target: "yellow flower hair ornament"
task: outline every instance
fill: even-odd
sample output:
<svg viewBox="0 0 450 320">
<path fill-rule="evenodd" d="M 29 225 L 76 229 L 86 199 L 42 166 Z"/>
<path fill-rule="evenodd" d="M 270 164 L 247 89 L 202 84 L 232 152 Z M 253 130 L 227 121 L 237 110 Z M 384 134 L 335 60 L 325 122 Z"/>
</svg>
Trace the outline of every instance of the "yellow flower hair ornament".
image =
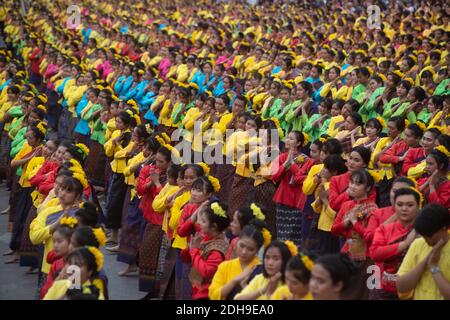
<svg viewBox="0 0 450 320">
<path fill-rule="evenodd" d="M 46 130 L 47 131 L 45 126 L 43 122 L 39 122 L 36 126 L 37 129 L 44 135 L 46 134 Z"/>
<path fill-rule="evenodd" d="M 83 155 L 83 159 L 86 159 L 89 154 L 89 149 L 85 144 L 81 143 L 78 143 L 75 145 L 78 149 Z"/>
<path fill-rule="evenodd" d="M 141 124 L 141 120 L 139 116 L 135 114 L 136 115 L 131 116 L 135 119 L 136 123 L 136 125 L 140 125 Z"/>
<path fill-rule="evenodd" d="M 440 145 L 434 149 L 444 154 L 445 156 L 450 157 L 450 153 L 444 145 Z"/>
<path fill-rule="evenodd" d="M 381 180 L 381 176 L 380 175 L 377 171 L 373 170 L 368 170 L 368 172 L 372 177 L 373 178 L 375 183 L 379 182 Z"/>
<path fill-rule="evenodd" d="M 386 124 L 384 120 L 381 116 L 377 116 L 375 119 L 379 122 L 383 129 L 384 128 L 386 127 Z"/>
<path fill-rule="evenodd" d="M 38 98 L 41 102 L 43 104 L 47 103 L 48 99 L 46 95 L 45 94 L 41 94 L 37 96 L 39 97 Z"/>
<path fill-rule="evenodd" d="M 98 273 L 103 267 L 103 263 L 104 259 L 103 255 L 98 248 L 97 248 L 93 246 L 89 246 L 88 248 L 89 252 L 93 255 L 96 263 L 96 269 Z"/>
<path fill-rule="evenodd" d="M 270 232 L 267 228 L 263 228 L 262 231 L 263 240 L 263 244 L 264 248 L 267 248 L 271 242 L 272 240 L 272 236 Z"/>
<path fill-rule="evenodd" d="M 302 262 L 306 268 L 307 269 L 310 271 L 311 271 L 314 265 L 313 261 L 306 255 L 302 254 L 301 253 L 300 257 L 302 261 Z"/>
<path fill-rule="evenodd" d="M 211 183 L 213 187 L 214 191 L 215 192 L 216 192 L 220 191 L 221 187 L 220 183 L 218 179 L 212 176 L 208 175 L 208 179 Z"/>
<path fill-rule="evenodd" d="M 213 202 L 210 206 L 211 209 L 215 215 L 225 218 L 227 218 L 226 212 L 225 211 L 220 205 L 218 202 Z"/>
<path fill-rule="evenodd" d="M 160 145 L 164 146 L 165 144 L 165 142 L 163 138 L 158 135 L 156 135 L 155 138 L 160 144 Z"/>
<path fill-rule="evenodd" d="M 72 177 L 78 181 L 79 181 L 83 188 L 83 190 L 87 188 L 88 186 L 88 182 L 85 176 L 77 171 L 74 171 L 72 175 Z"/>
<path fill-rule="evenodd" d="M 208 175 L 210 171 L 210 170 L 209 166 L 205 163 L 204 162 L 200 162 L 196 164 L 198 165 L 202 168 L 205 175 Z"/>
<path fill-rule="evenodd" d="M 161 136 L 164 140 L 166 144 L 170 144 L 171 143 L 171 139 L 167 133 L 163 132 L 162 134 L 161 132 Z"/>
<path fill-rule="evenodd" d="M 304 139 L 303 146 L 306 146 L 307 145 L 309 141 L 309 137 L 308 134 L 307 134 L 304 132 L 302 132 Z"/>
<path fill-rule="evenodd" d="M 422 208 L 422 205 L 424 201 L 424 198 L 422 194 L 417 188 L 411 187 L 409 188 L 414 191 L 419 197 L 419 208 Z"/>
<path fill-rule="evenodd" d="M 386 76 L 380 73 L 376 74 L 380 77 L 380 80 L 381 78 L 384 83 L 387 79 Z"/>
<path fill-rule="evenodd" d="M 285 242 L 284 240 L 284 243 L 288 248 L 290 252 L 293 257 L 298 255 L 298 249 L 296 245 L 291 241 L 290 240 L 286 240 Z"/>
<path fill-rule="evenodd" d="M 253 202 L 250 206 L 250 210 L 251 209 L 254 216 L 258 219 L 263 221 L 265 220 L 265 216 L 260 208 L 254 203 Z"/>
<path fill-rule="evenodd" d="M 426 129 L 426 125 L 422 122 L 420 121 L 416 121 L 415 124 L 423 131 L 427 130 Z"/>
<path fill-rule="evenodd" d="M 45 106 L 41 104 L 40 104 L 35 108 L 42 110 L 45 114 L 47 111 L 47 110 Z"/>
<path fill-rule="evenodd" d="M 99 244 L 99 246 L 105 246 L 107 240 L 106 235 L 104 231 L 101 227 L 97 228 L 93 228 L 92 230 L 94 235 L 96 239 Z"/>
<path fill-rule="evenodd" d="M 60 225 L 65 225 L 70 228 L 73 229 L 78 225 L 78 220 L 77 218 L 68 216 L 69 217 L 65 217 L 61 218 L 60 223 Z"/>
</svg>

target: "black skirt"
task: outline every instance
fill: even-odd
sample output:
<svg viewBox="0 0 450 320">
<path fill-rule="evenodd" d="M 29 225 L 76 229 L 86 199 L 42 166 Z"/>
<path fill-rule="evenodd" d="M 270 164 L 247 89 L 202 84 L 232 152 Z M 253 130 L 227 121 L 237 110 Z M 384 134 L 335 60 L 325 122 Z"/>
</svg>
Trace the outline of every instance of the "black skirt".
<svg viewBox="0 0 450 320">
<path fill-rule="evenodd" d="M 122 211 L 127 189 L 127 185 L 125 184 L 124 179 L 125 179 L 123 174 L 113 173 L 111 179 L 108 192 L 106 203 L 106 227 L 110 229 L 120 229 L 122 224 Z"/>
</svg>

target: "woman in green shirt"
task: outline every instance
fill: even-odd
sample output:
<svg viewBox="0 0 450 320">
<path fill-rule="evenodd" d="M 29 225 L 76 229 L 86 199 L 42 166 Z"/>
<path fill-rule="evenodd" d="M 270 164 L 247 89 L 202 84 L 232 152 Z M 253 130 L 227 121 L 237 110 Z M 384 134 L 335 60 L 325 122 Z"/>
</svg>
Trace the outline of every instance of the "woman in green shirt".
<svg viewBox="0 0 450 320">
<path fill-rule="evenodd" d="M 303 132 L 305 132 L 308 136 L 310 141 L 314 141 L 318 139 L 321 135 L 327 132 L 331 117 L 331 109 L 333 104 L 333 100 L 329 98 L 325 98 L 327 99 L 322 100 L 320 104 L 318 109 L 319 113 L 312 114 L 305 124 L 303 128 Z"/>
<path fill-rule="evenodd" d="M 378 102 L 377 98 L 381 97 L 385 90 L 385 87 L 383 86 L 383 82 L 382 78 L 378 75 L 371 76 L 366 94 L 359 112 L 363 118 L 364 122 L 371 118 L 376 118 L 378 115 L 376 102 Z"/>
<path fill-rule="evenodd" d="M 408 93 L 407 98 L 410 104 L 405 113 L 407 118 L 410 123 L 415 123 L 418 119 L 427 124 L 429 122 L 431 114 L 426 107 L 425 101 L 426 97 L 426 91 L 420 87 L 412 87 Z"/>
<path fill-rule="evenodd" d="M 311 101 L 311 97 L 313 90 L 312 86 L 309 82 L 303 81 L 297 85 L 295 92 L 296 94 L 296 101 L 290 105 L 290 110 L 286 112 L 285 122 L 290 125 L 290 131 L 302 131 L 303 126 L 306 122 L 308 118 L 307 110 L 309 110 L 309 105 Z"/>
<path fill-rule="evenodd" d="M 410 104 L 407 98 L 409 90 L 411 89 L 411 83 L 406 80 L 402 80 L 398 86 L 396 91 L 397 93 L 397 97 L 392 99 L 384 106 L 384 110 L 382 116 L 385 120 L 387 122 L 391 117 L 398 116 L 402 117 L 406 115 L 406 112 Z"/>
</svg>

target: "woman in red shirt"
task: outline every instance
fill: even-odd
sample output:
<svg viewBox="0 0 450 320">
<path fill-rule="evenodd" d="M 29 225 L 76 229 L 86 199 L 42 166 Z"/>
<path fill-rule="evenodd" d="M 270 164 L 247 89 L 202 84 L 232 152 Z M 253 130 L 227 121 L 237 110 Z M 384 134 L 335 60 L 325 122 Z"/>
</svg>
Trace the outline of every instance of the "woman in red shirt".
<svg viewBox="0 0 450 320">
<path fill-rule="evenodd" d="M 277 190 L 273 199 L 276 204 L 276 234 L 279 241 L 290 240 L 300 247 L 302 239 L 302 211 L 306 202 L 306 195 L 301 191 L 303 182 L 307 175 L 300 176 L 299 173 L 304 165 L 312 166 L 315 162 L 308 161 L 308 157 L 300 151 L 305 144 L 305 137 L 300 131 L 293 131 L 288 134 L 285 143 L 285 151 L 281 154 L 273 161 L 271 166 L 272 180 L 278 184 Z"/>
<path fill-rule="evenodd" d="M 192 263 L 192 268 L 189 277 L 192 287 L 192 298 L 196 300 L 209 300 L 209 287 L 220 263 L 224 261 L 228 245 L 228 241 L 223 232 L 228 228 L 230 221 L 227 215 L 226 206 L 217 202 L 212 202 L 199 216 L 198 222 L 201 232 L 196 237 L 192 238 L 189 247 L 189 253 Z"/>
<path fill-rule="evenodd" d="M 348 254 L 358 266 L 358 271 L 355 277 L 357 280 L 349 292 L 349 298 L 354 299 L 365 299 L 368 295 L 366 281 L 368 276 L 367 272 L 367 267 L 370 263 L 368 256 L 368 246 L 364 238 L 364 233 L 369 218 L 372 212 L 378 208 L 375 202 L 375 198 L 369 197 L 373 190 L 375 181 L 367 170 L 364 169 L 351 172 L 348 190 L 348 194 L 353 200 L 346 201 L 341 207 L 330 230 L 333 234 L 344 237 L 346 241 L 341 251 Z"/>
<path fill-rule="evenodd" d="M 417 190 L 410 188 L 401 188 L 396 191 L 394 197 L 394 207 L 397 220 L 391 223 L 383 224 L 376 230 L 370 250 L 370 255 L 381 269 L 381 290 L 371 290 L 370 299 L 377 300 L 398 300 L 396 285 L 396 274 L 405 254 L 411 244 L 417 236 L 416 232 L 412 229 L 421 204 L 421 195 Z"/>
<path fill-rule="evenodd" d="M 347 161 L 347 167 L 349 171 L 341 175 L 336 176 L 332 177 L 330 181 L 329 196 L 329 203 L 332 209 L 339 213 L 341 207 L 346 201 L 351 200 L 351 198 L 348 191 L 349 187 L 350 177 L 353 172 L 363 169 L 367 168 L 369 164 L 371 158 L 371 154 L 370 150 L 366 148 L 361 146 L 357 146 L 350 152 L 349 157 Z M 371 193 L 370 191 L 369 197 L 375 201 L 376 195 L 375 189 L 371 189 Z"/>
<path fill-rule="evenodd" d="M 423 184 L 421 185 L 419 190 L 423 192 L 428 203 L 437 203 L 447 208 L 450 208 L 450 182 L 447 177 L 448 173 L 449 157 L 450 153 L 444 145 L 440 145 L 427 156 L 426 161 L 426 166 L 425 170 L 429 178 L 423 180 Z"/>
<path fill-rule="evenodd" d="M 171 151 L 163 146 L 157 152 L 155 158 L 155 164 L 150 164 L 141 169 L 137 184 L 137 191 L 141 198 L 139 208 L 143 213 L 145 219 L 148 223 L 145 227 L 141 246 L 139 250 L 139 290 L 147 292 L 151 295 L 158 293 L 155 278 L 158 263 L 159 250 L 161 245 L 163 233 L 162 226 L 163 216 L 155 212 L 152 207 L 153 200 L 163 187 L 166 182 L 166 172 L 171 164 Z"/>
</svg>

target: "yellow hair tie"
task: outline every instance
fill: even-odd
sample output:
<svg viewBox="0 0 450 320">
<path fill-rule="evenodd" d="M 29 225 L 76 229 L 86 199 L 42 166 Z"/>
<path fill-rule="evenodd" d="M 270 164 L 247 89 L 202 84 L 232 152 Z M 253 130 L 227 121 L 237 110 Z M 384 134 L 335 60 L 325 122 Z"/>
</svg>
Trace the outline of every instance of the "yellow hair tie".
<svg viewBox="0 0 450 320">
<path fill-rule="evenodd" d="M 306 146 L 307 145 L 309 141 L 309 137 L 308 134 L 307 134 L 304 132 L 302 132 L 304 139 L 303 147 L 304 146 Z"/>
<path fill-rule="evenodd" d="M 163 138 L 162 138 L 158 135 L 156 135 L 155 138 L 160 144 L 160 145 L 165 146 L 165 142 Z"/>
<path fill-rule="evenodd" d="M 98 228 L 93 228 L 92 230 L 94 235 L 96 239 L 99 244 L 99 246 L 103 246 L 105 245 L 107 240 L 104 230 L 100 227 Z"/>
<path fill-rule="evenodd" d="M 130 110 L 129 109 L 125 111 L 130 117 L 133 117 L 134 115 L 134 113 Z"/>
<path fill-rule="evenodd" d="M 401 71 L 397 70 L 396 70 L 392 73 L 400 77 L 401 78 L 405 77 L 404 76 L 404 75 Z"/>
<path fill-rule="evenodd" d="M 374 119 L 378 120 L 378 121 L 382 127 L 383 128 L 387 127 L 386 126 L 384 119 L 380 116 L 378 116 Z"/>
<path fill-rule="evenodd" d="M 426 125 L 422 122 L 420 121 L 416 121 L 415 124 L 423 131 L 427 130 L 426 129 Z"/>
<path fill-rule="evenodd" d="M 163 132 L 162 134 L 161 132 L 161 137 L 164 139 L 167 144 L 171 143 L 171 139 L 167 133 Z"/>
<path fill-rule="evenodd" d="M 98 248 L 97 248 L 93 246 L 89 246 L 88 249 L 90 253 L 94 256 L 96 264 L 96 269 L 98 273 L 103 267 L 103 255 Z"/>
<path fill-rule="evenodd" d="M 41 110 L 45 113 L 47 112 L 47 110 L 45 106 L 41 104 L 36 107 L 37 108 Z"/>
<path fill-rule="evenodd" d="M 444 145 L 440 145 L 438 146 L 434 149 L 444 154 L 445 156 L 450 157 L 450 153 Z"/>
<path fill-rule="evenodd" d="M 410 189 L 414 191 L 419 197 L 419 208 L 422 208 L 422 206 L 424 199 L 422 194 L 418 189 L 414 187 L 410 187 Z"/>
<path fill-rule="evenodd" d="M 46 95 L 42 94 L 38 95 L 39 100 L 44 104 L 47 103 L 48 99 Z"/>
<path fill-rule="evenodd" d="M 43 123 L 44 122 L 39 122 L 36 126 L 36 127 L 44 136 L 46 133 L 46 129 Z"/>
<path fill-rule="evenodd" d="M 70 228 L 73 229 L 78 225 L 78 219 L 74 217 L 72 217 L 68 216 L 70 217 L 65 217 L 61 218 L 60 223 L 60 225 L 65 225 Z"/>
<path fill-rule="evenodd" d="M 208 175 L 210 171 L 210 170 L 209 166 L 205 163 L 204 162 L 200 162 L 196 164 L 198 165 L 202 168 L 205 175 Z"/>
<path fill-rule="evenodd" d="M 296 245 L 291 241 L 290 240 L 286 240 L 285 242 L 284 240 L 284 243 L 288 248 L 290 252 L 293 257 L 298 255 L 298 249 Z"/>
<path fill-rule="evenodd" d="M 380 175 L 377 171 L 373 170 L 368 170 L 368 172 L 372 177 L 373 178 L 375 183 L 379 182 L 381 180 L 381 176 Z"/>
<path fill-rule="evenodd" d="M 254 203 L 253 202 L 250 206 L 250 207 L 252 211 L 254 216 L 258 219 L 263 221 L 265 220 L 265 216 L 260 208 Z"/>
<path fill-rule="evenodd" d="M 213 202 L 210 207 L 215 215 L 225 218 L 227 218 L 227 216 L 225 210 L 220 206 L 218 202 Z"/>
<path fill-rule="evenodd" d="M 74 171 L 72 175 L 72 177 L 78 181 L 79 181 L 83 188 L 83 190 L 87 188 L 88 187 L 88 183 L 84 175 L 77 171 Z"/>
<path fill-rule="evenodd" d="M 133 117 L 135 120 L 137 125 L 140 125 L 141 124 L 141 120 L 139 116 L 137 115 L 133 115 Z"/>
<path fill-rule="evenodd" d="M 270 244 L 272 240 L 272 236 L 270 232 L 267 228 L 263 228 L 262 231 L 263 240 L 263 244 L 264 248 L 267 248 L 269 244 Z"/>
<path fill-rule="evenodd" d="M 214 191 L 215 192 L 216 192 L 220 191 L 221 187 L 220 183 L 218 179 L 212 176 L 208 176 L 208 179 L 211 183 L 213 187 Z"/>
<path fill-rule="evenodd" d="M 89 155 L 89 149 L 85 144 L 81 143 L 77 143 L 75 146 L 84 154 L 83 160 L 84 159 Z"/>
<path fill-rule="evenodd" d="M 414 80 L 412 78 L 408 77 L 403 80 L 407 81 L 412 87 L 414 84 Z"/>
<path fill-rule="evenodd" d="M 381 78 L 384 83 L 387 79 L 386 76 L 380 73 L 376 74 Z"/>
<path fill-rule="evenodd" d="M 314 264 L 312 260 L 306 255 L 301 255 L 301 258 L 302 262 L 306 268 L 307 269 L 310 271 L 313 269 Z"/>
</svg>

